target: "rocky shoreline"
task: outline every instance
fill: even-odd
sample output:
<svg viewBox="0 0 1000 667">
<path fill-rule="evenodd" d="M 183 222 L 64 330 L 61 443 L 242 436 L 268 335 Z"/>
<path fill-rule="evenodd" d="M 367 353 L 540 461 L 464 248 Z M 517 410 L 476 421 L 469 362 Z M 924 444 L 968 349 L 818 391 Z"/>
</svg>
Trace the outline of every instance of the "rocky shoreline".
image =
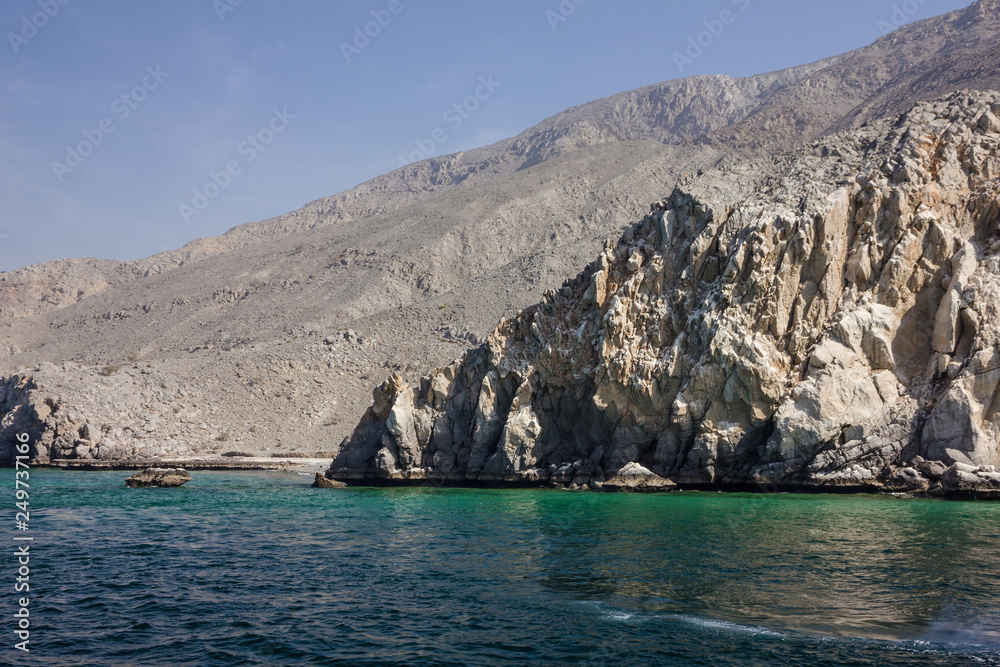
<svg viewBox="0 0 1000 667">
<path fill-rule="evenodd" d="M 934 482 L 922 487 L 903 484 L 829 485 L 825 484 L 791 483 L 778 485 L 743 482 L 725 483 L 708 483 L 701 481 L 660 479 L 655 481 L 615 482 L 592 481 L 581 485 L 574 483 L 572 475 L 513 479 L 500 477 L 435 474 L 413 474 L 388 478 L 375 478 L 359 473 L 339 473 L 332 477 L 324 477 L 334 489 L 340 484 L 355 488 L 425 487 L 487 489 L 556 489 L 569 491 L 655 493 L 687 492 L 694 491 L 731 493 L 789 493 L 846 495 L 861 494 L 887 494 L 917 498 L 937 498 L 951 500 L 1000 500 L 1000 485 L 979 477 L 978 473 L 987 472 L 991 478 L 1000 476 L 995 470 L 978 470 L 973 466 L 955 464 Z M 272 471 L 319 472 L 329 463 L 325 460 L 296 460 L 245 462 L 207 459 L 147 461 L 131 460 L 107 461 L 83 461 L 70 459 L 53 461 L 32 467 L 82 471 L 147 470 L 149 466 L 209 471 Z M 942 483 L 942 477 L 953 478 L 959 484 L 948 486 Z"/>
<path fill-rule="evenodd" d="M 976 466 L 955 461 L 951 466 L 920 460 L 915 468 L 902 470 L 897 478 L 886 483 L 837 485 L 796 482 L 779 484 L 742 482 L 707 483 L 703 481 L 679 478 L 664 478 L 636 464 L 627 467 L 608 479 L 580 474 L 582 466 L 567 465 L 560 469 L 534 472 L 517 477 L 481 474 L 458 475 L 436 472 L 410 471 L 383 478 L 356 472 L 339 472 L 324 479 L 354 487 L 439 487 L 497 489 L 505 488 L 518 489 L 548 488 L 575 491 L 656 493 L 679 491 L 703 491 L 773 493 L 888 494 L 961 500 L 1000 500 L 1000 473 L 994 466 Z M 217 471 L 235 470 L 316 472 L 318 476 L 329 464 L 328 459 L 276 458 L 208 458 L 146 460 L 94 460 L 58 459 L 32 467 L 87 471 L 144 470 L 151 467 Z"/>
<path fill-rule="evenodd" d="M 889 483 L 847 484 L 836 485 L 811 483 L 807 481 L 788 482 L 779 484 L 743 482 L 708 482 L 693 480 L 661 478 L 657 481 L 629 483 L 592 481 L 581 484 L 574 483 L 572 476 L 529 477 L 513 478 L 418 473 L 388 478 L 378 478 L 360 473 L 340 472 L 326 478 L 354 487 L 420 487 L 502 489 L 557 489 L 569 491 L 653 493 L 696 491 L 731 493 L 787 493 L 853 495 L 891 495 L 918 498 L 937 498 L 951 500 L 1000 500 L 1000 482 L 995 481 L 1000 475 L 993 466 L 981 467 L 954 464 L 939 475 L 915 484 L 909 479 L 901 478 Z"/>
</svg>

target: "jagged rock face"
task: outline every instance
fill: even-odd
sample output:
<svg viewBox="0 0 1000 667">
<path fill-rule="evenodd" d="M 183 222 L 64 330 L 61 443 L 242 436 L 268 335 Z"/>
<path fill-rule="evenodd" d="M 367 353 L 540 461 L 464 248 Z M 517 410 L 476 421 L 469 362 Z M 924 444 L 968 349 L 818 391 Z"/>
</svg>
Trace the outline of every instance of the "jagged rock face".
<svg viewBox="0 0 1000 667">
<path fill-rule="evenodd" d="M 682 184 L 575 279 L 499 326 L 485 344 L 410 388 L 396 377 L 375 390 L 375 402 L 332 464 L 327 476 L 340 478 L 601 484 L 627 468 L 689 484 L 770 483 L 779 485 L 909 489 L 992 488 L 1000 438 L 1000 93 L 964 93 L 914 107 L 901 117 L 817 143 L 787 157 L 708 172 Z"/>
<path fill-rule="evenodd" d="M 101 373 L 68 363 L 61 367 L 43 363 L 34 372 L 10 376 L 0 381 L 0 464 L 12 462 L 18 433 L 26 433 L 29 438 L 31 459 L 37 463 L 46 464 L 58 459 L 105 460 L 155 459 L 164 455 L 188 456 L 194 453 L 192 444 L 207 440 L 219 451 L 228 445 L 217 440 L 211 412 L 198 409 L 204 402 L 205 392 L 200 389 L 162 382 L 155 389 L 142 385 L 143 369 L 107 367 Z"/>
</svg>

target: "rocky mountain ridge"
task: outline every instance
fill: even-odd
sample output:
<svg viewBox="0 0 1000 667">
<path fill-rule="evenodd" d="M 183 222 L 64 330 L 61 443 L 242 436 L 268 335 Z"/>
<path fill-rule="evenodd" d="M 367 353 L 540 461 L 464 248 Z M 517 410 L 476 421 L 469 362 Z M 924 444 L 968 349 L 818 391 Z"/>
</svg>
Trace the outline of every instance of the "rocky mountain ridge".
<svg viewBox="0 0 1000 667">
<path fill-rule="evenodd" d="M 180 248 L 132 262 L 89 258 L 56 260 L 0 274 L 0 317 L 20 317 L 61 308 L 101 291 L 271 239 L 290 236 L 304 231 L 391 214 L 433 196 L 514 173 L 582 149 L 614 148 L 619 143 L 640 142 L 655 156 L 657 147 L 699 143 L 689 149 L 701 154 L 696 168 L 707 166 L 725 155 L 749 157 L 762 151 L 788 150 L 802 141 L 899 112 L 918 99 L 925 99 L 961 88 L 1000 88 L 1000 50 L 994 45 L 1000 28 L 1000 1 L 979 0 L 966 9 L 909 25 L 857 51 L 785 70 L 738 79 L 725 76 L 697 76 L 655 84 L 570 108 L 513 137 L 483 148 L 425 160 L 375 178 L 342 193 L 312 202 L 298 210 L 267 220 L 240 225 L 217 237 L 198 239 Z M 705 148 L 723 146 L 722 154 Z"/>
<path fill-rule="evenodd" d="M 914 107 L 898 118 L 816 142 L 792 155 L 714 170 L 683 182 L 575 279 L 546 294 L 543 301 L 502 322 L 483 345 L 410 386 L 396 376 L 376 389 L 373 404 L 326 474 L 342 481 L 520 484 L 622 485 L 622 475 L 645 486 L 769 483 L 780 487 L 1000 492 L 1000 261 L 1000 94 L 963 92 Z"/>
</svg>

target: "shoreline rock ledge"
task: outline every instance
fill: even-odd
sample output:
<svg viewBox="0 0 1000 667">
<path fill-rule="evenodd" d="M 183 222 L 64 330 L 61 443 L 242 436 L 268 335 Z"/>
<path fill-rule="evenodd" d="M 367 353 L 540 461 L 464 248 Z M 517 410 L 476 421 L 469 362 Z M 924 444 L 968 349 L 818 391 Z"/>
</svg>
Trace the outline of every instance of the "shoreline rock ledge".
<svg viewBox="0 0 1000 667">
<path fill-rule="evenodd" d="M 125 480 L 126 487 L 134 488 L 145 487 L 159 487 L 164 488 L 179 487 L 193 478 L 184 468 L 148 468 L 132 475 Z"/>
<path fill-rule="evenodd" d="M 1000 93 L 965 91 L 916 105 L 904 114 L 810 143 L 789 154 L 711 170 L 686 179 L 574 279 L 498 326 L 484 344 L 410 386 L 396 375 L 374 390 L 373 403 L 333 460 L 326 477 L 386 484 L 541 485 L 599 488 L 651 487 L 718 488 L 754 485 L 770 490 L 885 491 L 1000 499 Z"/>
</svg>

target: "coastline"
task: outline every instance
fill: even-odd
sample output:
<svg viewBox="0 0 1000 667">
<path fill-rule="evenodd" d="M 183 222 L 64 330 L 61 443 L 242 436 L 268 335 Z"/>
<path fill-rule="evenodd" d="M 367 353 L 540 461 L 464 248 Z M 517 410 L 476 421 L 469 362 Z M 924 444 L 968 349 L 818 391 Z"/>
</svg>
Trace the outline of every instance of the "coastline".
<svg viewBox="0 0 1000 667">
<path fill-rule="evenodd" d="M 668 481 L 670 485 L 629 485 L 614 483 L 594 483 L 579 485 L 550 480 L 520 478 L 516 479 L 480 475 L 473 477 L 453 475 L 375 477 L 337 471 L 326 477 L 344 483 L 351 487 L 426 487 L 480 489 L 545 489 L 602 493 L 664 494 L 687 491 L 730 493 L 756 493 L 766 495 L 789 494 L 830 495 L 888 495 L 911 498 L 932 498 L 950 500 L 1000 500 L 1000 488 L 943 488 L 935 490 L 920 490 L 898 486 L 871 484 L 813 484 L 798 482 L 780 483 L 726 482 L 711 482 L 677 479 Z"/>
<path fill-rule="evenodd" d="M 43 464 L 33 463 L 32 468 L 48 468 L 68 470 L 102 471 L 113 470 L 140 470 L 151 467 L 182 468 L 189 470 L 242 470 L 322 472 L 329 466 L 329 459 L 286 457 L 173 457 L 175 458 L 106 460 L 55 459 Z"/>
<path fill-rule="evenodd" d="M 338 472 L 327 477 L 354 487 L 420 487 L 486 489 L 543 489 L 607 493 L 661 494 L 686 491 L 729 493 L 836 495 L 890 495 L 909 498 L 934 498 L 948 500 L 971 500 L 1000 501 L 1000 489 L 980 488 L 955 488 L 930 491 L 876 484 L 840 484 L 832 485 L 797 483 L 710 482 L 678 479 L 670 481 L 668 486 L 625 485 L 606 483 L 580 485 L 540 479 L 505 479 L 501 476 L 483 476 L 469 477 L 453 475 L 418 476 L 385 478 Z M 286 457 L 178 457 L 168 459 L 146 460 L 96 460 L 56 459 L 46 463 L 33 463 L 32 468 L 90 471 L 140 470 L 151 467 L 183 468 L 190 471 L 277 471 L 309 474 L 328 471 L 330 459 Z"/>
</svg>

